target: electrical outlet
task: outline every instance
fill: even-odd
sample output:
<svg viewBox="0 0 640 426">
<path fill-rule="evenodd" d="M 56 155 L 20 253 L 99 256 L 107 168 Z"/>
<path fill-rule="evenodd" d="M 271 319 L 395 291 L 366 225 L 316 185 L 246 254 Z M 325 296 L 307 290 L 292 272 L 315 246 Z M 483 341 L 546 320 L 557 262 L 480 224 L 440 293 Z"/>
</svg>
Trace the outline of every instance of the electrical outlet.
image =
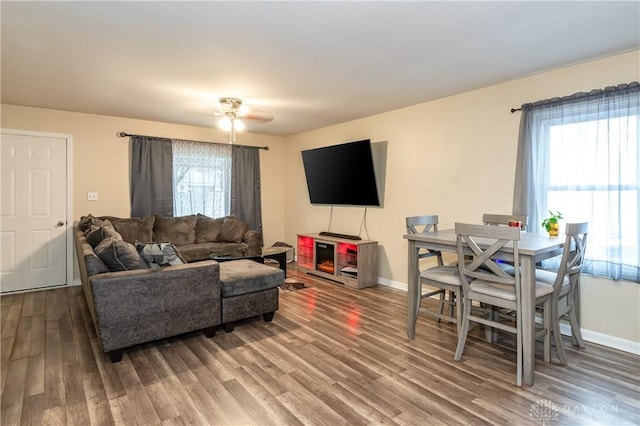
<svg viewBox="0 0 640 426">
<path fill-rule="evenodd" d="M 88 192 L 87 195 L 87 200 L 90 201 L 97 201 L 98 199 L 98 192 Z"/>
</svg>

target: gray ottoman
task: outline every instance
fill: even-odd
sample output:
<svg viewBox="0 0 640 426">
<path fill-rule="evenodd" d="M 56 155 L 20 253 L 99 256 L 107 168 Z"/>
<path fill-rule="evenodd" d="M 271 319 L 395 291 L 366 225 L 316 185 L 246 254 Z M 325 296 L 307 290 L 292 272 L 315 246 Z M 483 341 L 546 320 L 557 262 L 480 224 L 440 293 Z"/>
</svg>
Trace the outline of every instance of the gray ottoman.
<svg viewBox="0 0 640 426">
<path fill-rule="evenodd" d="M 225 332 L 233 331 L 236 321 L 260 315 L 268 322 L 272 320 L 278 305 L 279 291 L 278 287 L 284 283 L 284 272 L 280 269 L 269 266 L 250 260 L 240 260 L 220 262 L 220 275 L 222 310 L 222 322 Z"/>
</svg>

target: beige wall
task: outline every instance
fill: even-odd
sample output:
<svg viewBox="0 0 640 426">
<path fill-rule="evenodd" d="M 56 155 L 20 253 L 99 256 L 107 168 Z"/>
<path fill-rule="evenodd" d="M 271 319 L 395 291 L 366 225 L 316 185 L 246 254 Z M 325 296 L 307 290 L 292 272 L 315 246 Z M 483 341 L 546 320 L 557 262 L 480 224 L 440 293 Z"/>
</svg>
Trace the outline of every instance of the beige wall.
<svg viewBox="0 0 640 426">
<path fill-rule="evenodd" d="M 380 243 L 380 263 L 379 274 L 382 283 L 401 287 L 407 284 L 407 243 L 403 239 L 405 216 L 429 213 L 438 214 L 443 227 L 451 227 L 455 221 L 478 221 L 483 212 L 511 212 L 519 113 L 511 114 L 509 109 L 527 102 L 640 79 L 640 52 L 636 51 L 521 79 L 354 121 L 285 138 L 245 134 L 239 135 L 238 144 L 271 146 L 268 152 L 261 151 L 261 173 L 263 189 L 263 219 L 266 245 L 278 240 L 295 243 L 297 233 L 325 231 L 329 223 L 330 207 L 309 205 L 300 152 L 304 149 L 369 138 L 374 142 L 387 141 L 387 162 L 384 207 L 369 208 L 367 214 L 368 237 Z M 5 128 L 64 133 L 73 135 L 73 196 L 74 220 L 87 213 L 129 216 L 128 139 L 115 136 L 119 131 L 194 140 L 227 141 L 227 135 L 217 130 L 129 119 L 2 105 L 0 125 Z M 640 284 L 585 276 L 582 294 L 583 324 L 588 336 L 605 343 L 621 338 L 623 344 L 634 341 L 636 352 L 640 341 Z M 358 235 L 364 209 L 353 207 L 334 207 L 331 231 Z M 100 199 L 96 202 L 86 201 L 86 191 L 98 191 Z"/>
<path fill-rule="evenodd" d="M 129 138 L 118 137 L 117 133 L 123 131 L 128 133 L 194 140 L 220 142 L 228 142 L 228 134 L 216 129 L 186 126 L 122 118 L 7 105 L 1 105 L 1 128 L 71 134 L 73 138 L 73 220 L 77 221 L 81 216 L 88 214 L 128 217 L 130 213 L 129 178 Z M 284 222 L 284 172 L 281 166 L 284 149 L 283 138 L 239 132 L 236 143 L 257 146 L 270 146 L 268 151 L 260 150 L 262 188 L 264 192 L 262 212 L 265 244 L 269 245 L 283 238 Z M 87 191 L 99 192 L 99 201 L 87 201 Z"/>
<path fill-rule="evenodd" d="M 520 113 L 511 114 L 510 109 L 532 101 L 638 80 L 640 76 L 640 51 L 635 51 L 541 74 L 334 126 L 296 135 L 286 138 L 286 210 L 285 241 L 296 242 L 296 233 L 327 230 L 331 207 L 309 205 L 300 151 L 306 149 L 369 138 L 373 142 L 388 141 L 384 207 L 367 210 L 368 238 L 379 241 L 379 275 L 383 283 L 407 288 L 407 245 L 403 237 L 405 216 L 438 213 L 442 227 L 449 228 L 457 221 L 479 222 L 483 212 L 510 213 L 512 208 L 513 185 Z M 583 325 L 585 329 L 633 342 L 640 342 L 640 284 L 586 277 L 583 288 Z M 358 235 L 364 209 L 356 207 L 334 207 L 331 231 Z"/>
</svg>

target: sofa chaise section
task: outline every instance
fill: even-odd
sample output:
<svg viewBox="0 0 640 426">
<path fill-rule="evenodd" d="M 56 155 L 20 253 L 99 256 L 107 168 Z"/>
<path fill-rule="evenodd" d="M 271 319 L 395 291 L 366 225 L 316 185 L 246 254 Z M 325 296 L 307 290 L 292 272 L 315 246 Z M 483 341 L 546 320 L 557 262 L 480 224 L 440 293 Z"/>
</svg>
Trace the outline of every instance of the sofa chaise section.
<svg viewBox="0 0 640 426">
<path fill-rule="evenodd" d="M 221 289 L 219 279 L 219 263 L 210 260 L 153 269 L 149 268 L 111 272 L 103 270 L 104 266 L 97 257 L 81 231 L 76 230 L 75 235 L 78 260 L 83 289 L 102 351 L 109 354 L 113 362 L 120 361 L 125 348 L 139 344 L 199 330 L 204 330 L 207 337 L 213 337 L 217 326 L 221 325 Z"/>
<path fill-rule="evenodd" d="M 212 337 L 221 321 L 219 274 L 219 265 L 212 260 L 193 264 L 170 266 L 158 270 L 149 269 L 100 274 L 90 277 L 90 292 L 95 314 L 94 321 L 98 338 L 105 353 L 110 353 L 112 361 L 117 361 L 122 357 L 123 349 L 131 346 L 203 329 L 208 337 Z"/>
</svg>

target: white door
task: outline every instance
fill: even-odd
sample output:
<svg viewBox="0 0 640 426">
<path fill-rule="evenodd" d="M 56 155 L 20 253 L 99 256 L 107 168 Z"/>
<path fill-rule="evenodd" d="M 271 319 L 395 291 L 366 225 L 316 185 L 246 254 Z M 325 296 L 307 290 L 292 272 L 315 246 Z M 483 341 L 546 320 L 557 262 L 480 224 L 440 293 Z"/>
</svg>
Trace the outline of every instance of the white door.
<svg viewBox="0 0 640 426">
<path fill-rule="evenodd" d="M 0 250 L 0 292 L 24 290 L 67 284 L 68 274 L 67 201 L 67 138 L 33 132 L 2 131 L 1 146 Z"/>
</svg>

